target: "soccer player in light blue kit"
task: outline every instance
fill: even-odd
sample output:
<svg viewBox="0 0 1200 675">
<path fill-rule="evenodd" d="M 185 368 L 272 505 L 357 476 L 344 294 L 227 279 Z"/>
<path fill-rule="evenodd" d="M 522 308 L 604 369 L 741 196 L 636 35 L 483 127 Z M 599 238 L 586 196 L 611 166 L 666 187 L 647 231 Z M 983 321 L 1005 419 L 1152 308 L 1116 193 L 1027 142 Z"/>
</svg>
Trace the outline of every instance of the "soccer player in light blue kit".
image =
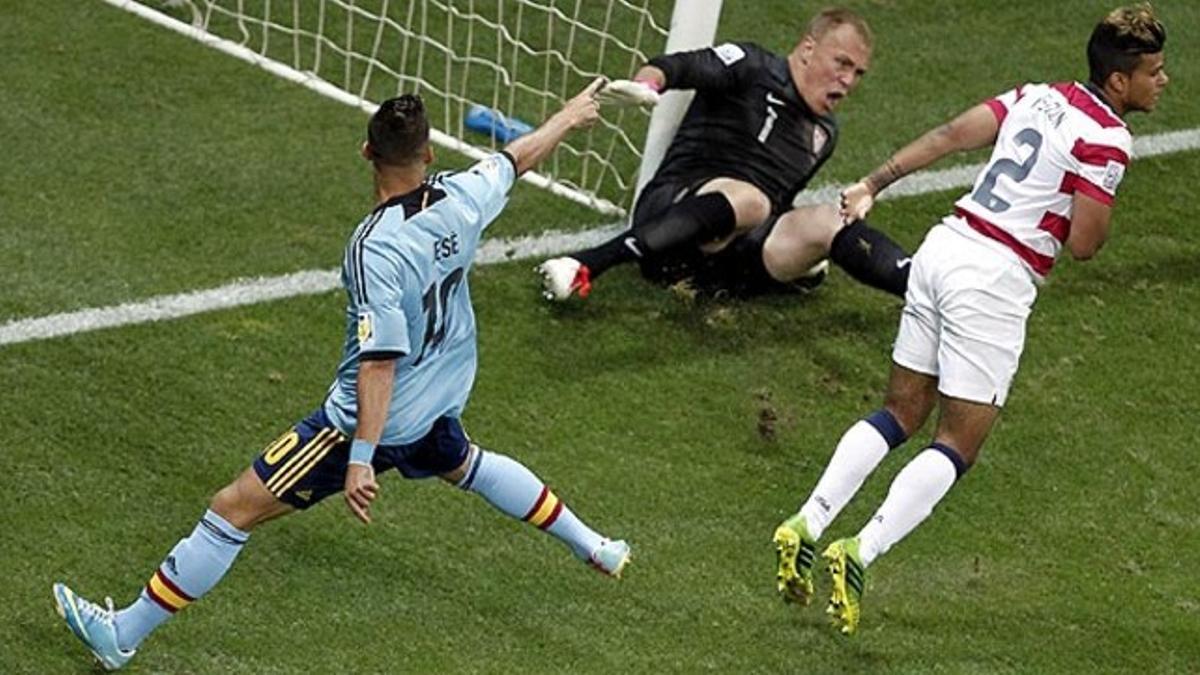
<svg viewBox="0 0 1200 675">
<path fill-rule="evenodd" d="M 572 129 L 593 123 L 599 116 L 593 95 L 601 83 L 598 79 L 538 129 L 461 173 L 425 174 L 433 159 L 425 110 L 420 98 L 409 94 L 385 101 L 370 120 L 362 155 L 373 163 L 377 206 L 356 228 L 345 251 L 341 275 L 348 297 L 346 343 L 335 381 L 321 407 L 265 448 L 249 469 L 213 497 L 210 507 L 190 535 L 178 542 L 131 605 L 120 610 L 87 601 L 59 582 L 52 589 L 60 616 L 108 670 L 123 667 L 154 628 L 211 589 L 224 576 L 256 526 L 342 491 L 349 509 L 364 523 L 370 523 L 370 507 L 379 490 L 375 474 L 394 467 L 409 479 L 436 476 L 479 495 L 505 514 L 531 523 L 563 541 L 576 556 L 606 574 L 618 577 L 630 557 L 627 543 L 606 539 L 579 520 L 530 470 L 512 458 L 483 449 L 467 439 L 459 421 L 476 371 L 476 331 L 467 278 L 482 231 L 500 214 L 518 175 L 539 163 Z"/>
</svg>

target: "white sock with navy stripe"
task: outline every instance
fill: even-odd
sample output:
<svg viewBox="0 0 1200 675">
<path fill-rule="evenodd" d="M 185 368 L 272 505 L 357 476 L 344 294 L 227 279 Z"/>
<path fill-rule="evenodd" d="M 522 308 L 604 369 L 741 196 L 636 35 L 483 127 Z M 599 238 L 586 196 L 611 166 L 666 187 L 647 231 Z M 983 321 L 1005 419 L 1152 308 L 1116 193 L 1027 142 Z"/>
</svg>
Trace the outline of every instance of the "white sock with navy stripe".
<svg viewBox="0 0 1200 675">
<path fill-rule="evenodd" d="M 818 483 L 800 511 L 804 517 L 811 536 L 818 539 L 828 526 L 860 488 L 865 480 L 891 449 L 897 447 L 907 439 L 901 426 L 886 409 L 881 409 L 856 423 L 845 432 Z"/>
<path fill-rule="evenodd" d="M 228 570 L 249 537 L 249 533 L 239 530 L 213 511 L 208 510 L 189 536 L 179 541 L 153 575 L 134 603 L 117 613 L 115 620 L 120 647 L 125 650 L 135 649 L 151 632 L 178 611 L 206 593 L 219 582 Z"/>
<path fill-rule="evenodd" d="M 530 470 L 512 458 L 479 448 L 473 452 L 466 476 L 456 485 L 461 489 L 477 493 L 493 506 L 511 517 L 528 522 L 544 530 L 566 543 L 577 557 L 587 560 L 605 539 L 586 525 Z"/>
<path fill-rule="evenodd" d="M 882 505 L 858 535 L 860 542 L 859 550 L 864 566 L 869 565 L 907 535 L 929 516 L 938 502 L 945 496 L 961 474 L 967 469 L 959 453 L 948 446 L 935 443 L 915 457 L 897 474 Z"/>
</svg>

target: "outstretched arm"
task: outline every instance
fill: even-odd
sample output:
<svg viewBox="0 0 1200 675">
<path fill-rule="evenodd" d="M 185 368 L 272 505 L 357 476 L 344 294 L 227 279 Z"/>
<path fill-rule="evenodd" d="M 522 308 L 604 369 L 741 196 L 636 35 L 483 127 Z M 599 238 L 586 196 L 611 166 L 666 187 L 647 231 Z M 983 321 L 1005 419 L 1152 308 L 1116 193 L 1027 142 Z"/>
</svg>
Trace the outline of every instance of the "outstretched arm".
<svg viewBox="0 0 1200 675">
<path fill-rule="evenodd" d="M 631 106 L 654 107 L 659 101 L 661 92 L 666 86 L 666 76 L 663 70 L 656 66 L 647 64 L 638 70 L 631 81 L 620 79 L 607 82 L 596 95 L 596 99 L 601 105 L 622 107 Z"/>
<path fill-rule="evenodd" d="M 602 105 L 651 107 L 658 103 L 660 93 L 667 89 L 677 89 L 705 91 L 728 91 L 737 87 L 742 73 L 756 70 L 762 63 L 762 55 L 750 44 L 725 43 L 712 47 L 660 55 L 641 67 L 630 80 L 619 79 L 608 82 L 596 97 Z"/>
<path fill-rule="evenodd" d="M 566 103 L 561 110 L 553 115 L 534 131 L 519 138 L 505 147 L 505 151 L 513 158 L 518 176 L 531 169 L 543 160 L 565 137 L 573 129 L 589 126 L 599 119 L 598 105 L 595 99 L 595 95 L 605 82 L 603 78 L 597 78 L 582 91 Z"/>
<path fill-rule="evenodd" d="M 844 220 L 848 222 L 865 217 L 873 205 L 875 197 L 884 189 L 904 176 L 924 168 L 952 153 L 977 149 L 994 143 L 999 129 L 999 121 L 988 104 L 980 104 L 969 109 L 952 120 L 926 133 L 900 150 L 869 175 L 843 192 L 841 213 Z"/>
</svg>

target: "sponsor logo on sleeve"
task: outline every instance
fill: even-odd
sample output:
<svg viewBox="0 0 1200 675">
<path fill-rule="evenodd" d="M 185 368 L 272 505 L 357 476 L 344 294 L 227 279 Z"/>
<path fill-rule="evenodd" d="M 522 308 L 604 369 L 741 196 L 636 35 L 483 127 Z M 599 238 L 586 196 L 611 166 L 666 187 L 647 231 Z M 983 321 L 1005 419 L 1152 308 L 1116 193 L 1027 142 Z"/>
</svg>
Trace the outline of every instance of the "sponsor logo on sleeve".
<svg viewBox="0 0 1200 675">
<path fill-rule="evenodd" d="M 732 43 L 725 43 L 712 48 L 717 57 L 718 57 L 726 67 L 731 66 L 745 57 L 745 51 L 739 46 Z"/>
<path fill-rule="evenodd" d="M 371 312 L 360 312 L 358 315 L 357 328 L 357 335 L 360 348 L 366 347 L 372 340 L 374 336 L 373 323 L 373 318 Z"/>
<path fill-rule="evenodd" d="M 1114 192 L 1122 179 L 1125 166 L 1117 162 L 1111 160 L 1107 162 L 1106 169 L 1101 183 L 1103 188 L 1109 192 Z"/>
</svg>

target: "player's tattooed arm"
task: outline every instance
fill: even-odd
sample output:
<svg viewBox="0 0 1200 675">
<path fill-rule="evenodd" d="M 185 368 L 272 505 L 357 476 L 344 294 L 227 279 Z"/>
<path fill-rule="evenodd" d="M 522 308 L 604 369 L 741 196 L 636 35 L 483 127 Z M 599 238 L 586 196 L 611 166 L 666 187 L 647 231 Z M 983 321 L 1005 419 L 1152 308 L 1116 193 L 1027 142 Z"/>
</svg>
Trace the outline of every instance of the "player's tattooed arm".
<svg viewBox="0 0 1200 675">
<path fill-rule="evenodd" d="M 999 126 L 996 116 L 986 104 L 980 104 L 969 109 L 955 118 L 932 129 L 894 154 L 888 161 L 863 180 L 876 194 L 902 177 L 926 167 L 952 153 L 982 148 L 995 142 Z"/>
<path fill-rule="evenodd" d="M 906 173 L 896 157 L 891 157 L 882 165 L 858 182 L 842 191 L 840 195 L 839 212 L 843 222 L 848 224 L 866 217 L 874 205 L 875 197 L 884 189 L 900 178 Z"/>
<path fill-rule="evenodd" d="M 929 131 L 897 152 L 877 169 L 841 193 L 840 214 L 845 222 L 852 222 L 856 219 L 864 218 L 873 206 L 876 196 L 883 190 L 901 178 L 926 167 L 954 152 L 977 149 L 995 142 L 999 126 L 996 116 L 986 104 L 980 104 L 961 114 L 952 120 Z"/>
<path fill-rule="evenodd" d="M 883 165 L 879 167 L 866 177 L 864 181 L 871 190 L 873 194 L 877 194 L 890 185 L 905 175 L 905 171 L 895 157 L 890 157 Z"/>
</svg>

